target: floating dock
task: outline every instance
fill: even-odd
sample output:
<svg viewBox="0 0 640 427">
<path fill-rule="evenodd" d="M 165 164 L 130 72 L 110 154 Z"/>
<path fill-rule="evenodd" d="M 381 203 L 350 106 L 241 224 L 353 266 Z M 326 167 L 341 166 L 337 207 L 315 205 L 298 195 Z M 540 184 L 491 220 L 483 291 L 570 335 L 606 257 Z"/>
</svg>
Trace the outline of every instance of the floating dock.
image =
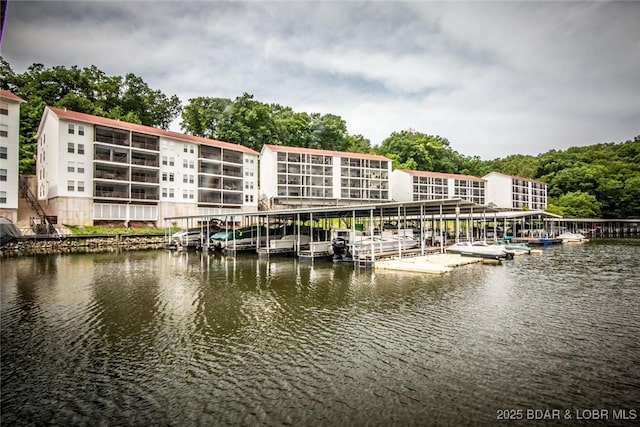
<svg viewBox="0 0 640 427">
<path fill-rule="evenodd" d="M 406 271 L 423 273 L 442 274 L 449 272 L 456 267 L 476 263 L 481 263 L 487 260 L 474 257 L 465 257 L 458 254 L 452 254 L 444 253 L 442 254 L 434 254 L 423 256 L 418 256 L 396 259 L 376 261 L 374 264 L 374 270 L 387 270 Z"/>
</svg>

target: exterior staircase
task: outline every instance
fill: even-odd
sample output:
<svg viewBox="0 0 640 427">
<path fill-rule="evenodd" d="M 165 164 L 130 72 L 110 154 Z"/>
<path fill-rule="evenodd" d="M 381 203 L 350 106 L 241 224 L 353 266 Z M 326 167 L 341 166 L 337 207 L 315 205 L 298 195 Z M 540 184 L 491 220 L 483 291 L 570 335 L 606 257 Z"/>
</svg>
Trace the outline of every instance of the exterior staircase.
<svg viewBox="0 0 640 427">
<path fill-rule="evenodd" d="M 19 189 L 20 193 L 18 226 L 24 234 L 24 229 L 28 229 L 35 234 L 59 234 L 54 225 L 57 221 L 57 217 L 48 215 L 38 201 L 31 187 L 30 182 L 35 182 L 35 177 L 21 175 L 19 181 Z M 29 217 L 28 227 L 23 227 L 25 215 Z M 20 221 L 22 217 L 23 221 Z"/>
</svg>

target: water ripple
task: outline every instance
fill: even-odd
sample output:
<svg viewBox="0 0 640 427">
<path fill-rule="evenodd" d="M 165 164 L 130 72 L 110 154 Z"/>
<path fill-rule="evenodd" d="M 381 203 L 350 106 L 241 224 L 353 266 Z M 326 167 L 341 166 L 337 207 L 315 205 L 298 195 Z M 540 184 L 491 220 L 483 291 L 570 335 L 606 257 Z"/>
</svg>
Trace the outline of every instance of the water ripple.
<svg viewBox="0 0 640 427">
<path fill-rule="evenodd" d="M 119 255 L 73 255 L 24 260 L 1 260 L 2 425 L 48 424 L 81 425 L 98 423 L 136 425 L 470 425 L 495 423 L 496 409 L 597 408 L 638 408 L 640 391 L 640 374 L 636 365 L 640 357 L 640 260 L 640 245 L 608 244 L 557 247 L 498 266 L 471 265 L 442 276 L 372 272 L 342 265 L 298 263 L 295 259 L 261 260 L 251 256 L 238 258 L 157 252 Z"/>
</svg>

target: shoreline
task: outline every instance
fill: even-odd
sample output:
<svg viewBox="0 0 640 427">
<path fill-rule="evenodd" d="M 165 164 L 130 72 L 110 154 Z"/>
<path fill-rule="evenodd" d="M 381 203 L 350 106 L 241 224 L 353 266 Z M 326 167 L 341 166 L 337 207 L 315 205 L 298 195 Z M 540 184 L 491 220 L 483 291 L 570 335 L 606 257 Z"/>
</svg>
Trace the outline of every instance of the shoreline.
<svg viewBox="0 0 640 427">
<path fill-rule="evenodd" d="M 105 252 L 162 249 L 166 248 L 167 237 L 163 235 L 129 235 L 116 234 L 112 235 L 72 235 L 60 237 L 48 237 L 44 238 L 32 237 L 23 237 L 8 243 L 0 248 L 0 258 L 10 258 L 26 256 L 68 253 L 94 253 Z"/>
</svg>

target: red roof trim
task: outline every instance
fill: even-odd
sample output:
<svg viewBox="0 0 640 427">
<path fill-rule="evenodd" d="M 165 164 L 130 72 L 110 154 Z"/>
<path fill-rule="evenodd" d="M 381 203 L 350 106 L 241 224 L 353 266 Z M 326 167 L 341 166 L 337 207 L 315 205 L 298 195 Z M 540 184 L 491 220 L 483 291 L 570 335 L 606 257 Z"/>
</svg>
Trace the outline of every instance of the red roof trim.
<svg viewBox="0 0 640 427">
<path fill-rule="evenodd" d="M 143 133 L 190 142 L 229 149 L 259 156 L 258 152 L 242 145 L 216 140 L 209 139 L 197 136 L 184 134 L 177 132 L 165 130 L 143 125 L 77 112 L 49 106 L 47 108 L 60 118 L 84 122 L 97 125 L 101 125 Z"/>
<path fill-rule="evenodd" d="M 392 161 L 388 158 L 380 155 L 339 151 L 331 150 L 313 149 L 309 148 L 278 145 L 265 144 L 264 147 L 276 152 L 300 153 L 315 154 L 329 156 L 333 156 L 351 158 L 360 158 L 373 160 Z"/>
<path fill-rule="evenodd" d="M 484 176 L 486 176 L 492 174 L 497 174 L 514 179 L 522 180 L 547 185 L 547 183 L 537 180 L 529 178 L 513 175 L 506 174 L 499 172 L 491 172 L 488 174 Z"/>
<path fill-rule="evenodd" d="M 0 97 L 10 100 L 11 100 L 19 102 L 24 102 L 26 101 L 9 91 L 0 89 Z"/>
<path fill-rule="evenodd" d="M 426 171 L 421 171 L 402 169 L 398 170 L 407 173 L 411 175 L 420 176 L 425 176 L 445 178 L 462 179 L 470 181 L 486 181 L 485 179 L 474 176 L 461 174 L 455 174 L 445 173 Z"/>
</svg>

